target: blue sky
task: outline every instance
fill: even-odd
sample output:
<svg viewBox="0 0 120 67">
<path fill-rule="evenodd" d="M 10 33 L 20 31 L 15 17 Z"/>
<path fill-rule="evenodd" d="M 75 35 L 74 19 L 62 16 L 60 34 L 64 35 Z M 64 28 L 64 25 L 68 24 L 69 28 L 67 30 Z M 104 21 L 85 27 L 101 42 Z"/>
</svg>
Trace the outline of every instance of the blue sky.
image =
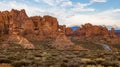
<svg viewBox="0 0 120 67">
<path fill-rule="evenodd" d="M 81 24 L 90 23 L 97 25 L 105 25 L 109 27 L 115 27 L 116 29 L 120 29 L 120 0 L 0 0 L 0 11 L 10 10 L 9 11 L 12 9 L 16 9 L 20 10 L 21 9 L 25 9 L 27 14 L 29 15 L 27 16 L 31 16 L 40 15 L 40 16 L 49 15 L 53 16 L 57 18 L 59 22 L 59 24 L 64 24 L 68 26 L 81 25 Z"/>
</svg>

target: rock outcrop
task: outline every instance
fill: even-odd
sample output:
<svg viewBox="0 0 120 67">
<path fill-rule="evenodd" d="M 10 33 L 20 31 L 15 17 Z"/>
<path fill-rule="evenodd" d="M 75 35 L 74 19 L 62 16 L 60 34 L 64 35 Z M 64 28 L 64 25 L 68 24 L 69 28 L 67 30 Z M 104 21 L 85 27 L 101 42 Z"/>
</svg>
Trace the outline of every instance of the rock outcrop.
<svg viewBox="0 0 120 67">
<path fill-rule="evenodd" d="M 68 36 L 72 36 L 73 32 L 72 28 L 68 27 L 65 29 L 65 34 Z"/>
<path fill-rule="evenodd" d="M 83 27 L 78 27 L 78 29 L 74 31 L 74 35 L 88 37 L 93 37 L 100 36 L 105 38 L 109 37 L 109 32 L 107 28 L 105 27 L 93 25 L 89 23 L 88 23 L 84 25 L 81 26 Z"/>
<path fill-rule="evenodd" d="M 24 9 L 19 11 L 19 10 L 12 9 L 11 11 L 6 11 L 0 12 L 0 34 L 4 37 L 2 38 L 6 38 L 3 36 L 7 35 L 9 38 L 5 40 L 10 40 L 8 41 L 13 42 L 19 44 L 25 48 L 29 49 L 33 49 L 35 48 L 33 44 L 29 42 L 32 41 L 37 41 L 35 40 L 40 41 L 46 40 L 50 38 L 51 38 L 61 42 L 63 41 L 59 40 L 58 35 L 59 37 L 60 32 L 65 33 L 66 29 L 66 25 L 65 28 L 63 25 L 63 27 L 58 25 L 58 23 L 57 19 L 51 16 L 49 16 L 47 15 L 42 17 L 38 16 L 28 17 L 26 14 Z M 67 39 L 66 35 L 64 35 L 64 37 L 67 43 L 69 42 L 72 43 L 71 41 Z M 63 46 L 65 45 L 64 43 Z M 61 32 L 60 30 L 61 28 Z"/>
<path fill-rule="evenodd" d="M 7 39 L 5 36 L 6 35 L 10 36 L 9 37 L 8 39 L 11 40 L 12 42 L 16 42 L 15 39 L 16 39 L 16 40 L 21 41 L 22 46 L 25 48 L 34 48 L 32 44 L 31 43 L 30 44 L 28 40 L 32 41 L 37 40 L 45 40 L 43 39 L 51 37 L 55 37 L 57 36 L 58 26 L 58 22 L 56 18 L 50 16 L 46 16 L 42 17 L 38 16 L 28 17 L 26 14 L 24 9 L 20 10 L 20 11 L 13 9 L 9 12 L 10 11 L 6 11 L 0 12 L 0 36 L 1 34 L 3 38 L 0 38 L 2 41 L 4 37 L 5 38 Z M 15 38 L 20 38 L 18 39 Z M 12 40 L 11 39 L 12 37 Z"/>
<path fill-rule="evenodd" d="M 6 11 L 2 12 L 0 12 L 0 28 L 1 26 L 0 30 L 0 34 L 11 34 L 9 35 L 14 34 L 16 34 L 28 37 L 30 36 L 36 36 L 36 38 L 38 35 L 38 38 L 35 39 L 38 39 L 40 38 L 43 39 L 46 37 L 56 37 L 58 35 L 55 35 L 58 30 L 58 22 L 56 18 L 50 16 L 46 16 L 42 17 L 38 16 L 28 17 L 25 12 L 25 10 L 22 10 L 20 11 L 12 9 L 10 12 Z M 33 40 L 32 37 L 31 38 L 31 40 Z M 41 37 L 44 36 L 45 36 L 45 37 Z"/>
<path fill-rule="evenodd" d="M 23 48 L 28 49 L 35 49 L 34 45 L 30 42 L 24 37 L 16 35 L 10 35 L 8 39 L 9 42 L 11 42 L 21 45 Z"/>
<path fill-rule="evenodd" d="M 58 49 L 64 50 L 71 49 L 73 48 L 70 48 L 72 45 L 74 45 L 70 39 L 67 37 L 70 37 L 72 39 L 76 38 L 77 39 L 81 38 L 79 37 L 86 38 L 95 38 L 93 37 L 108 39 L 108 38 L 112 38 L 116 37 L 115 33 L 114 32 L 114 28 L 112 28 L 110 32 L 109 32 L 107 28 L 102 26 L 93 25 L 89 23 L 81 26 L 83 27 L 78 27 L 78 29 L 74 31 L 69 27 L 66 27 L 66 25 L 59 25 L 57 19 L 55 17 L 49 16 L 48 15 L 44 16 L 43 17 L 39 16 L 28 17 L 24 9 L 20 10 L 21 11 L 13 9 L 10 11 L 6 11 L 0 12 L 0 41 L 10 40 L 8 41 L 13 42 L 19 44 L 24 48 L 30 49 L 34 49 L 36 47 L 30 42 L 33 41 L 44 41 L 48 39 L 52 39 L 56 40 L 50 45 Z M 3 44 L 3 46 L 8 46 L 8 44 Z M 75 47 L 74 49 L 79 49 Z"/>
<path fill-rule="evenodd" d="M 114 28 L 111 28 L 110 33 L 110 37 L 112 38 L 116 37 L 114 30 Z"/>
<path fill-rule="evenodd" d="M 64 50 L 71 50 L 72 46 L 74 46 L 74 45 L 69 38 L 68 39 L 64 33 L 60 33 L 57 37 L 55 41 L 53 41 L 53 44 L 52 42 L 51 46 L 57 48 L 55 49 Z"/>
</svg>

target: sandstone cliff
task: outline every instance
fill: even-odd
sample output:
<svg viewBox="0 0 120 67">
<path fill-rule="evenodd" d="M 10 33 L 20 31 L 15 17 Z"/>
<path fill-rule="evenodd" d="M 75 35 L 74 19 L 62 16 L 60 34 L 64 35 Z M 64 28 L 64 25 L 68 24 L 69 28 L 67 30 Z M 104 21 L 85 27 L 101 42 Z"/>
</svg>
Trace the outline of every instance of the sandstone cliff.
<svg viewBox="0 0 120 67">
<path fill-rule="evenodd" d="M 0 12 L 0 41 L 8 41 L 8 40 L 14 43 L 16 43 L 20 44 L 23 48 L 33 49 L 36 47 L 29 41 L 45 41 L 51 39 L 53 39 L 53 43 L 50 45 L 58 49 L 71 49 L 70 46 L 74 45 L 70 39 L 86 39 L 84 38 L 92 39 L 96 38 L 97 40 L 102 39 L 107 39 L 105 40 L 111 42 L 114 38 L 118 39 L 120 38 L 116 38 L 115 31 L 114 33 L 114 28 L 111 28 L 111 29 L 110 33 L 107 28 L 102 26 L 93 25 L 89 23 L 87 23 L 81 27 L 78 27 L 77 30 L 73 31 L 70 27 L 66 27 L 66 25 L 59 25 L 57 19 L 55 17 L 49 16 L 47 15 L 42 17 L 40 16 L 36 16 L 28 17 L 24 9 L 20 10 L 21 11 L 13 9 L 10 11 L 6 11 Z M 5 43 L 4 46 L 7 46 Z"/>
<path fill-rule="evenodd" d="M 59 25 L 57 19 L 51 16 L 49 16 L 47 15 L 42 17 L 38 16 L 28 17 L 26 14 L 25 10 L 23 9 L 19 11 L 19 10 L 12 9 L 11 11 L 6 11 L 0 12 L 0 35 L 3 37 L 1 38 L 0 36 L 1 41 L 3 40 L 3 41 L 7 40 L 6 41 L 10 40 L 9 41 L 19 44 L 25 48 L 35 48 L 33 44 L 29 42 L 32 41 L 43 41 L 51 38 L 52 39 L 58 40 L 59 41 L 59 38 L 56 38 L 60 35 L 58 34 L 65 33 L 65 29 L 64 31 Z M 64 39 L 65 37 L 65 40 L 70 42 L 71 43 L 72 43 L 66 36 L 65 34 L 63 38 Z M 61 41 L 58 43 L 62 43 L 62 41 Z M 66 45 L 68 44 L 65 44 L 62 46 Z M 5 37 L 7 36 L 8 38 Z"/>
</svg>

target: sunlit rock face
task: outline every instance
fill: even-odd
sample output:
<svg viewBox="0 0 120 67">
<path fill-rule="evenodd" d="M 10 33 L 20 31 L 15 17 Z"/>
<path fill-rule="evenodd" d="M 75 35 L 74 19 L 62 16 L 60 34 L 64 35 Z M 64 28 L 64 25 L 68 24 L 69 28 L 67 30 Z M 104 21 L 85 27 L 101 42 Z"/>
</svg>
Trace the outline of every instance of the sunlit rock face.
<svg viewBox="0 0 120 67">
<path fill-rule="evenodd" d="M 89 23 L 87 23 L 83 25 L 82 26 L 77 28 L 73 33 L 73 35 L 78 36 L 83 36 L 87 38 L 94 37 L 108 38 L 112 38 L 116 37 L 116 35 L 114 31 L 114 28 L 111 28 L 110 32 L 106 27 L 101 26 L 93 25 Z"/>
<path fill-rule="evenodd" d="M 35 49 L 34 45 L 24 37 L 23 36 L 15 35 L 11 35 L 10 37 L 9 35 L 9 40 L 8 38 L 9 42 L 13 42 L 21 46 L 26 49 Z"/>
<path fill-rule="evenodd" d="M 71 41 L 71 40 L 66 37 L 64 33 L 60 33 L 57 37 L 55 41 L 51 44 L 51 46 L 57 48 L 55 49 L 64 50 L 70 50 L 73 45 L 74 45 Z"/>
<path fill-rule="evenodd" d="M 19 11 L 17 10 L 12 9 L 9 13 L 9 11 L 0 12 L 0 34 L 10 34 L 8 35 L 15 34 L 24 36 L 28 37 L 26 36 L 37 36 L 42 39 L 43 39 L 45 38 L 41 36 L 50 37 L 55 37 L 55 35 L 58 30 L 58 22 L 56 18 L 50 16 L 46 16 L 42 17 L 38 16 L 28 17 L 26 14 L 24 9 Z M 31 38 L 32 40 L 32 37 Z"/>
<path fill-rule="evenodd" d="M 51 38 L 61 42 L 63 41 L 59 40 L 59 38 L 57 38 L 62 31 L 62 33 L 65 33 L 66 28 L 66 27 L 64 28 L 65 30 L 61 29 L 61 31 L 60 30 L 59 31 L 60 27 L 56 18 L 47 15 L 42 17 L 38 16 L 29 17 L 27 16 L 25 11 L 24 9 L 19 11 L 19 10 L 12 9 L 11 11 L 6 11 L 0 12 L 0 34 L 4 36 L 7 35 L 8 37 L 9 38 L 2 37 L 4 38 L 0 38 L 1 39 L 5 38 L 7 40 L 11 42 L 13 42 L 19 44 L 25 48 L 35 48 L 33 44 L 29 42 L 32 41 L 37 41 L 35 40 L 40 41 L 46 40 L 50 38 Z M 64 41 L 65 39 L 68 44 L 68 42 L 72 43 L 71 41 L 67 39 L 66 35 L 65 34 L 63 38 L 65 38 Z M 63 47 L 65 45 L 64 43 Z"/>
</svg>

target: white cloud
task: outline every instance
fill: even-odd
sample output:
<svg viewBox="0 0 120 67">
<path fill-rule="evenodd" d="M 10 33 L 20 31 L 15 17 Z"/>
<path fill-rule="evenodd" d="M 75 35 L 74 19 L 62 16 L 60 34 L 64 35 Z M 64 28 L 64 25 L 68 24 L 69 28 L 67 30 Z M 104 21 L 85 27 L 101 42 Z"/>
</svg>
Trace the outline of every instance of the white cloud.
<svg viewBox="0 0 120 67">
<path fill-rule="evenodd" d="M 79 8 L 73 8 L 72 10 L 75 12 L 91 12 L 96 10 L 92 8 L 81 8 L 77 7 Z"/>
<path fill-rule="evenodd" d="M 42 11 L 43 12 L 45 11 L 42 9 L 40 9 L 36 7 L 30 6 L 24 3 L 17 2 L 13 0 L 14 1 L 8 1 L 10 2 L 6 1 L 0 2 L 0 11 L 10 10 L 9 11 L 12 9 L 16 9 L 20 10 L 21 9 L 25 9 L 28 15 L 31 16 L 36 15 L 40 15 Z M 6 6 L 6 4 L 7 4 L 7 5 Z"/>
<path fill-rule="evenodd" d="M 107 2 L 107 0 L 91 0 L 91 2 Z"/>
<path fill-rule="evenodd" d="M 61 6 L 71 6 L 72 4 L 72 2 L 70 1 L 66 1 L 68 2 L 63 2 Z"/>
<path fill-rule="evenodd" d="M 98 25 L 103 25 L 112 26 L 116 27 L 115 26 L 118 28 L 120 28 L 120 19 L 118 19 L 120 16 L 120 10 L 119 12 L 120 9 L 111 9 L 113 10 L 108 10 L 94 14 L 89 14 L 91 15 L 83 14 L 85 15 L 78 14 L 70 17 L 65 21 L 69 23 L 65 23 L 69 25 L 67 26 L 78 25 L 86 23 L 90 23 Z"/>
<path fill-rule="evenodd" d="M 50 6 L 58 6 L 56 5 L 63 6 L 68 6 L 72 5 L 72 1 L 68 0 L 34 0 L 34 1 L 39 3 L 42 2 L 43 2 Z"/>
<path fill-rule="evenodd" d="M 93 8 L 86 8 L 91 5 L 92 5 L 97 2 L 107 2 L 107 0 L 91 0 L 90 2 L 86 3 L 82 4 L 84 3 L 77 3 L 72 10 L 72 11 L 77 12 L 91 12 L 96 10 Z"/>
<path fill-rule="evenodd" d="M 92 4 L 88 3 L 84 3 L 86 4 L 78 3 L 73 7 L 75 8 L 72 8 L 72 11 L 77 12 L 88 12 L 95 11 L 95 9 L 91 8 L 85 8 L 90 5 Z"/>
<path fill-rule="evenodd" d="M 55 1 L 56 0 L 43 0 L 44 2 L 51 6 L 54 6 L 56 4 Z"/>
</svg>

